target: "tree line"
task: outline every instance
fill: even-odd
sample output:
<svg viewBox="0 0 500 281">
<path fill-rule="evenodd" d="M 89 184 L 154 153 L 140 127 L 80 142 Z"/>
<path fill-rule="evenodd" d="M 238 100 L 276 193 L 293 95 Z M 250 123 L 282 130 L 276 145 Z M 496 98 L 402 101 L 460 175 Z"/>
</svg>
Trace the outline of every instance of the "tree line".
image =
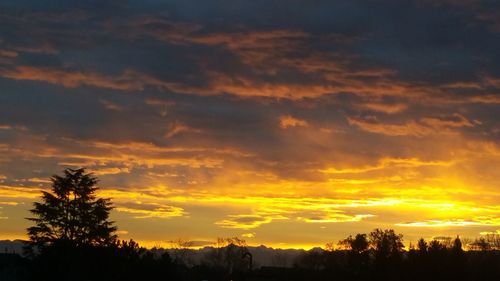
<svg viewBox="0 0 500 281">
<path fill-rule="evenodd" d="M 181 280 L 385 280 L 500 280 L 500 234 L 491 234 L 471 242 L 457 238 L 435 239 L 428 241 L 421 239 L 405 251 L 402 235 L 391 229 L 376 229 L 367 234 L 363 233 L 348 237 L 336 243 L 329 243 L 322 249 L 317 248 L 309 251 L 303 251 L 295 257 L 291 266 L 254 266 L 252 253 L 244 240 L 237 238 L 219 238 L 213 247 L 209 248 L 201 261 L 194 262 L 189 258 L 193 252 L 188 242 L 179 240 L 176 247 L 169 251 L 158 249 L 145 249 L 133 240 L 126 241 L 117 239 L 115 223 L 109 220 L 109 214 L 113 207 L 110 199 L 96 197 L 98 179 L 83 169 L 66 169 L 61 176 L 55 174 L 52 178 L 52 192 L 42 191 L 42 202 L 36 202 L 31 212 L 33 216 L 29 219 L 34 225 L 27 229 L 29 240 L 26 244 L 25 255 L 9 254 L 0 254 L 0 280 Z M 464 251 L 464 241 L 471 251 Z"/>
</svg>

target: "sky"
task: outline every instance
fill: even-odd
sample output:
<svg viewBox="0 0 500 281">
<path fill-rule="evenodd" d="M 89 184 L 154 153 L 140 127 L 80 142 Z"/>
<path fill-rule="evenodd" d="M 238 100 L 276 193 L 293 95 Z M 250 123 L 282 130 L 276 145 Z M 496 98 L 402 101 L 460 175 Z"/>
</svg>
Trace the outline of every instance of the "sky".
<svg viewBox="0 0 500 281">
<path fill-rule="evenodd" d="M 375 228 L 392 229 L 403 234 L 406 242 L 439 236 L 475 237 L 490 232 L 500 232 L 500 2 L 492 0 L 358 0 L 342 1 L 300 0 L 126 1 L 55 1 L 17 0 L 0 2 L 0 239 L 24 239 L 33 202 L 40 200 L 40 191 L 50 189 L 49 177 L 66 169 L 85 167 L 99 179 L 100 196 L 112 198 L 115 208 L 111 213 L 121 239 L 133 239 L 146 246 L 168 246 L 169 241 L 184 239 L 202 247 L 219 237 L 240 237 L 252 245 L 307 248 L 341 240 L 350 234 L 367 233 Z"/>
</svg>

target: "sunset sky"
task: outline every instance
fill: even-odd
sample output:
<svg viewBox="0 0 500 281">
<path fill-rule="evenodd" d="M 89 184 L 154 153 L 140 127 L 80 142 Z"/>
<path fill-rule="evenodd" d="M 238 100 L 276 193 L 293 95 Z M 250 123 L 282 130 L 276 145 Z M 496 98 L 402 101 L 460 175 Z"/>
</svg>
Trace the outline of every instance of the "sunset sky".
<svg viewBox="0 0 500 281">
<path fill-rule="evenodd" d="M 500 231 L 500 0 L 383 0 L 315 1 L 227 0 L 55 1 L 13 0 L 0 2 L 0 239 L 24 239 L 33 202 L 39 200 L 40 191 L 50 189 L 49 177 L 67 168 L 85 167 L 99 178 L 100 196 L 112 198 L 115 206 L 111 216 L 119 228 L 119 238 L 134 239 L 147 246 L 169 246 L 168 241 L 181 238 L 204 246 L 218 237 L 239 237 L 251 244 L 286 248 L 318 246 L 376 228 L 391 228 L 405 235 L 405 242 L 437 236 L 476 237 L 483 233 Z"/>
</svg>

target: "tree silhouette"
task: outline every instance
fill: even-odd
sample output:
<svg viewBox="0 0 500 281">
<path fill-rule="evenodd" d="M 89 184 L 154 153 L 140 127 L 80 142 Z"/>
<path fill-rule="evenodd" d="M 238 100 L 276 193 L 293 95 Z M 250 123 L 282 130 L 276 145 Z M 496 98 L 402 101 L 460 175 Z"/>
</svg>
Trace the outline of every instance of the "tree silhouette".
<svg viewBox="0 0 500 281">
<path fill-rule="evenodd" d="M 428 248 L 427 242 L 422 238 L 418 240 L 417 247 L 419 253 L 421 254 L 425 254 L 427 252 Z"/>
<path fill-rule="evenodd" d="M 371 244 L 377 255 L 381 258 L 388 258 L 396 256 L 400 254 L 404 246 L 401 234 L 396 234 L 393 229 L 386 230 L 376 229 L 369 234 Z"/>
<path fill-rule="evenodd" d="M 34 217 L 27 220 L 33 221 L 35 225 L 27 229 L 30 241 L 30 245 L 42 248 L 49 246 L 57 242 L 62 242 L 74 246 L 102 246 L 111 245 L 115 242 L 117 237 L 114 233 L 117 229 L 109 219 L 109 211 L 113 208 L 110 199 L 97 198 L 95 192 L 99 189 L 96 187 L 98 180 L 90 173 L 86 173 L 84 168 L 80 169 L 64 169 L 64 176 L 53 175 L 51 179 L 52 183 L 52 192 L 43 191 L 42 202 L 34 202 L 34 209 L 30 210 Z"/>
<path fill-rule="evenodd" d="M 369 238 L 371 247 L 374 251 L 375 260 L 374 263 L 375 274 L 377 279 L 394 280 L 400 279 L 399 273 L 397 269 L 401 268 L 401 254 L 404 246 L 403 241 L 403 235 L 395 233 L 393 229 L 383 230 L 377 228 L 369 234 Z M 391 273 L 396 275 L 388 277 Z"/>
<path fill-rule="evenodd" d="M 351 235 L 345 239 L 340 241 L 339 245 L 346 247 L 352 251 L 358 254 L 360 254 L 368 250 L 369 246 L 369 242 L 367 239 L 367 235 L 365 234 L 358 234 L 353 238 Z"/>
<path fill-rule="evenodd" d="M 446 246 L 441 242 L 439 240 L 433 239 L 434 240 L 430 241 L 428 248 L 428 252 L 432 253 L 436 253 L 441 252 L 445 250 L 446 250 Z"/>
<path fill-rule="evenodd" d="M 350 250 L 347 257 L 347 269 L 352 272 L 354 277 L 359 280 L 364 279 L 369 261 L 369 242 L 366 234 L 358 234 L 353 238 L 351 235 L 345 239 L 340 241 L 339 244 Z"/>
<path fill-rule="evenodd" d="M 452 251 L 457 254 L 461 254 L 463 251 L 462 246 L 462 242 L 459 237 L 458 235 L 453 241 Z"/>
</svg>

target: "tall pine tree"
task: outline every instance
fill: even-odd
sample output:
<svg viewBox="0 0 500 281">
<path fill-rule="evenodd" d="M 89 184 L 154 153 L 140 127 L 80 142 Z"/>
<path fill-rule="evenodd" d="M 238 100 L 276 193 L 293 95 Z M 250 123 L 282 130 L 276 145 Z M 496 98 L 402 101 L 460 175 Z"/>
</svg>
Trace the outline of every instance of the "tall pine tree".
<svg viewBox="0 0 500 281">
<path fill-rule="evenodd" d="M 42 202 L 34 202 L 34 209 L 30 210 L 34 217 L 27 220 L 33 221 L 35 225 L 27 229 L 31 245 L 43 248 L 58 242 L 62 242 L 74 246 L 104 246 L 113 244 L 117 237 L 114 233 L 117 229 L 109 219 L 109 213 L 113 208 L 110 199 L 104 198 L 97 198 L 95 194 L 98 189 L 96 185 L 98 181 L 92 174 L 85 172 L 85 169 L 65 169 L 63 176 L 54 175 L 51 179 L 52 183 L 52 192 L 43 191 Z"/>
</svg>

